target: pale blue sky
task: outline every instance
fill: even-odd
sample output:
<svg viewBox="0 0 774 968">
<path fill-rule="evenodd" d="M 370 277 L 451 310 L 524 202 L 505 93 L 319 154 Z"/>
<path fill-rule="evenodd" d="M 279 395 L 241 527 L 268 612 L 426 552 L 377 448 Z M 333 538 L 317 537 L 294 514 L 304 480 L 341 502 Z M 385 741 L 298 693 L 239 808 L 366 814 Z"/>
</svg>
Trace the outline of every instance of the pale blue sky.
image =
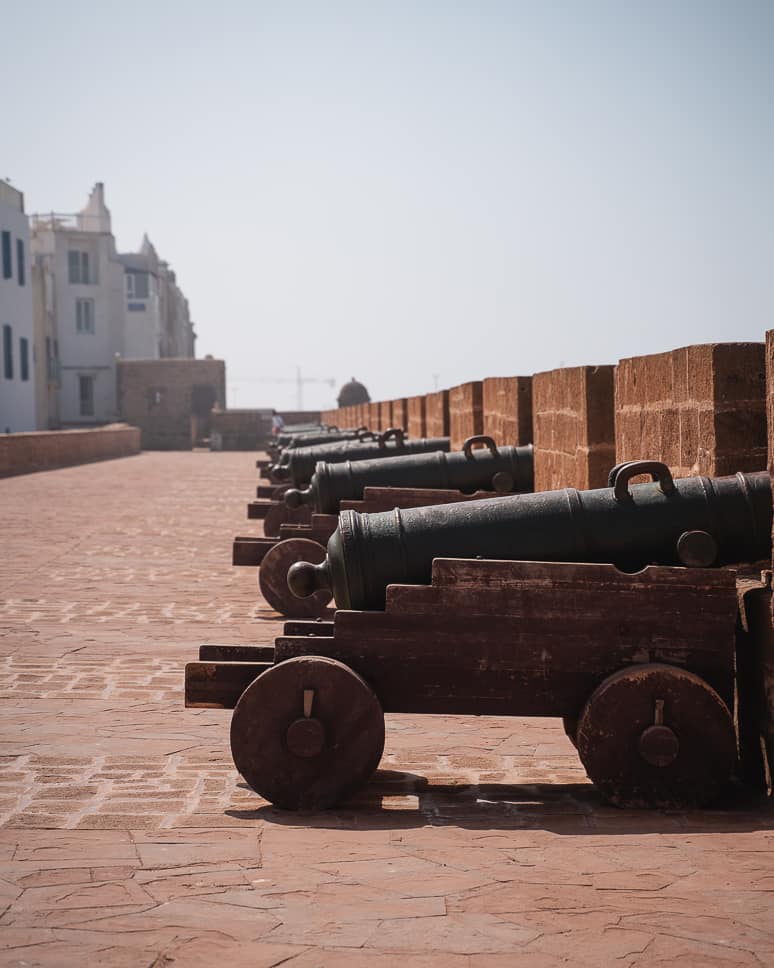
<svg viewBox="0 0 774 968">
<path fill-rule="evenodd" d="M 75 211 L 95 181 L 103 180 L 120 248 L 136 248 L 146 230 L 188 294 L 199 337 L 198 350 L 226 358 L 231 405 L 294 405 L 294 385 L 241 382 L 241 378 L 312 376 L 363 379 L 376 399 L 419 393 L 488 375 L 526 374 L 563 364 L 600 363 L 695 342 L 762 339 L 774 318 L 774 1 L 520 2 L 191 2 L 45 2 L 6 3 L 2 13 L 0 172 L 25 192 L 28 210 Z M 328 386 L 308 385 L 306 405 L 331 404 Z"/>
</svg>

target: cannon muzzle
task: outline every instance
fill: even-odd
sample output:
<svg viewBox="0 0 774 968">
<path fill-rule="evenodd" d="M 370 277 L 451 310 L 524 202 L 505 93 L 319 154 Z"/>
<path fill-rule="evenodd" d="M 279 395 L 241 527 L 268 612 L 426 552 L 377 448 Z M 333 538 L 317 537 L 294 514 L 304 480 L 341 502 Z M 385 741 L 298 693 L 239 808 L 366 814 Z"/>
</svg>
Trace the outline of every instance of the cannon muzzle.
<svg viewBox="0 0 774 968">
<path fill-rule="evenodd" d="M 331 591 L 332 583 L 327 560 L 318 565 L 303 561 L 294 563 L 290 568 L 287 577 L 287 584 L 293 594 L 299 598 L 308 598 L 319 590 Z"/>
<path fill-rule="evenodd" d="M 284 502 L 286 507 L 290 509 L 296 509 L 304 505 L 309 505 L 313 503 L 313 497 L 311 487 L 302 490 L 294 488 L 287 490 L 284 495 Z"/>
</svg>

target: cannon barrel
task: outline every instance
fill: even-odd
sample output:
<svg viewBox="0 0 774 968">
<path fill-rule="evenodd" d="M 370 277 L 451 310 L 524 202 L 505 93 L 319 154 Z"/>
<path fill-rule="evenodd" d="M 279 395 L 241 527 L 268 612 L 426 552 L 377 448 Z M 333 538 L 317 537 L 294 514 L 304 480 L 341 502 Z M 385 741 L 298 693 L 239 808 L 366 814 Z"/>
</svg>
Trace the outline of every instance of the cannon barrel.
<svg viewBox="0 0 774 968">
<path fill-rule="evenodd" d="M 290 568 L 287 582 L 295 595 L 305 597 L 320 587 L 332 590 L 338 608 L 361 610 L 383 610 L 388 584 L 429 584 L 433 558 L 483 558 L 507 560 L 609 562 L 626 571 L 637 571 L 648 564 L 709 566 L 770 559 L 771 550 L 772 502 L 770 475 L 764 472 L 715 478 L 695 477 L 673 480 L 668 467 L 656 461 L 636 461 L 613 468 L 609 487 L 585 491 L 569 489 L 373 514 L 344 511 L 328 544 L 326 560 L 317 566 L 301 561 Z M 629 486 L 630 478 L 647 472 L 654 482 Z"/>
<path fill-rule="evenodd" d="M 287 443 L 283 445 L 283 451 L 310 446 L 314 446 L 342 441 L 366 439 L 378 436 L 368 431 L 364 427 L 355 429 L 338 431 L 301 433 L 293 435 Z"/>
<path fill-rule="evenodd" d="M 461 451 L 412 454 L 406 456 L 353 461 L 348 460 L 335 464 L 318 462 L 308 488 L 304 490 L 290 489 L 284 495 L 285 504 L 292 509 L 309 504 L 317 513 L 338 513 L 341 500 L 362 500 L 364 488 L 370 486 L 432 488 L 451 489 L 471 493 L 480 489 L 503 493 L 533 491 L 533 445 L 498 448 L 492 438 L 479 436 L 466 440 Z M 485 443 L 485 449 L 473 450 L 475 443 Z"/>
<path fill-rule="evenodd" d="M 283 479 L 289 479 L 286 471 L 281 470 L 288 467 L 291 456 L 296 450 L 313 448 L 320 451 L 320 459 L 325 459 L 324 454 L 338 453 L 340 444 L 366 444 L 386 442 L 393 439 L 401 443 L 404 439 L 404 432 L 396 428 L 392 428 L 382 434 L 378 434 L 359 427 L 356 431 L 339 432 L 331 433 L 319 437 L 316 443 L 304 443 L 298 446 L 291 444 L 280 449 L 280 452 L 269 468 Z"/>
<path fill-rule="evenodd" d="M 404 440 L 402 434 L 393 439 L 384 434 L 376 441 L 365 442 L 353 441 L 344 441 L 307 448 L 299 448 L 288 452 L 287 464 L 272 467 L 275 482 L 291 481 L 296 488 L 305 486 L 310 482 L 318 462 L 337 463 L 365 460 L 381 457 L 393 457 L 416 453 L 425 453 L 435 451 L 448 451 L 450 447 L 450 439 L 446 437 Z"/>
</svg>

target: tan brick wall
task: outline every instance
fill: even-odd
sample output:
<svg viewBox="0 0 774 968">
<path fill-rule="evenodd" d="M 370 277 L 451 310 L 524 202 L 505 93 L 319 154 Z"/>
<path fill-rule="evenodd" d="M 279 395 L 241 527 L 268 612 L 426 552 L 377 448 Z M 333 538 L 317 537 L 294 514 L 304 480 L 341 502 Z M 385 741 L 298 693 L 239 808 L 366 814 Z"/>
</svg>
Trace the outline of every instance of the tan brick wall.
<svg viewBox="0 0 774 968">
<path fill-rule="evenodd" d="M 101 428 L 7 434 L 0 436 L 0 477 L 5 477 L 132 455 L 140 452 L 140 429 L 122 424 L 113 424 Z"/>
<path fill-rule="evenodd" d="M 209 395 L 220 408 L 225 408 L 225 365 L 222 360 L 206 359 L 164 359 L 160 360 L 120 360 L 117 367 L 119 412 L 124 420 L 142 430 L 142 449 L 187 450 L 191 448 L 194 437 L 206 436 L 209 432 L 209 409 L 200 405 L 200 413 L 195 413 L 200 392 L 206 399 Z"/>
<path fill-rule="evenodd" d="M 483 433 L 483 386 L 482 381 L 472 381 L 449 389 L 449 432 L 451 439 L 451 450 L 459 450 L 466 439 Z"/>
<path fill-rule="evenodd" d="M 427 436 L 426 431 L 426 422 L 425 409 L 426 399 L 423 394 L 422 396 L 415 396 L 407 399 L 407 431 L 410 437 L 419 438 Z"/>
<path fill-rule="evenodd" d="M 381 425 L 380 406 L 379 402 L 372 402 L 368 404 L 369 424 L 369 430 L 376 432 L 378 432 L 382 429 Z"/>
<path fill-rule="evenodd" d="M 613 365 L 565 368 L 534 375 L 532 383 L 532 399 L 535 453 L 535 491 L 550 490 L 566 487 L 585 489 L 605 486 L 610 468 L 615 464 L 615 450 Z"/>
<path fill-rule="evenodd" d="M 426 434 L 428 438 L 433 437 L 448 436 L 450 424 L 449 409 L 449 390 L 442 390 L 426 395 L 425 400 L 426 422 Z"/>
<path fill-rule="evenodd" d="M 400 428 L 408 433 L 407 404 L 407 398 L 399 398 L 391 401 L 391 406 L 392 426 Z"/>
<path fill-rule="evenodd" d="M 379 417 L 381 430 L 383 431 L 393 427 L 392 414 L 392 401 L 382 401 L 378 403 L 379 411 Z"/>
<path fill-rule="evenodd" d="M 651 459 L 665 461 L 678 478 L 698 474 L 711 476 L 764 469 L 766 465 L 766 388 L 764 343 L 729 343 L 696 345 L 664 353 L 625 359 L 618 363 L 615 384 L 616 460 Z"/>
<path fill-rule="evenodd" d="M 518 377 L 493 377 L 483 380 L 483 433 L 493 438 L 498 445 L 507 446 L 518 446 L 531 443 L 533 438 L 532 415 L 532 377 L 528 376 Z"/>
</svg>

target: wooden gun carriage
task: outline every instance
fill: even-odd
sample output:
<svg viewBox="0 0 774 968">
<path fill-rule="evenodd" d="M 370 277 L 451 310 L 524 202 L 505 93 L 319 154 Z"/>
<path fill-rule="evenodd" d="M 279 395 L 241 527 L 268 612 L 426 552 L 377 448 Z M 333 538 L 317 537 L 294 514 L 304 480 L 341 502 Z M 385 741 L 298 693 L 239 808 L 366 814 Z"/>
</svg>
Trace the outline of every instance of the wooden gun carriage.
<svg viewBox="0 0 774 968">
<path fill-rule="evenodd" d="M 335 805 L 365 784 L 380 762 L 384 743 L 384 713 L 562 717 L 590 779 L 612 803 L 623 806 L 680 807 L 708 803 L 734 772 L 737 761 L 735 658 L 738 609 L 734 570 L 651 565 L 631 575 L 608 564 L 504 561 L 436 558 L 430 585 L 389 585 L 385 611 L 337 611 L 332 622 L 288 622 L 273 646 L 201 646 L 200 660 L 186 666 L 186 706 L 232 709 L 231 748 L 237 769 L 256 792 L 278 806 L 290 809 L 321 809 Z"/>
</svg>

